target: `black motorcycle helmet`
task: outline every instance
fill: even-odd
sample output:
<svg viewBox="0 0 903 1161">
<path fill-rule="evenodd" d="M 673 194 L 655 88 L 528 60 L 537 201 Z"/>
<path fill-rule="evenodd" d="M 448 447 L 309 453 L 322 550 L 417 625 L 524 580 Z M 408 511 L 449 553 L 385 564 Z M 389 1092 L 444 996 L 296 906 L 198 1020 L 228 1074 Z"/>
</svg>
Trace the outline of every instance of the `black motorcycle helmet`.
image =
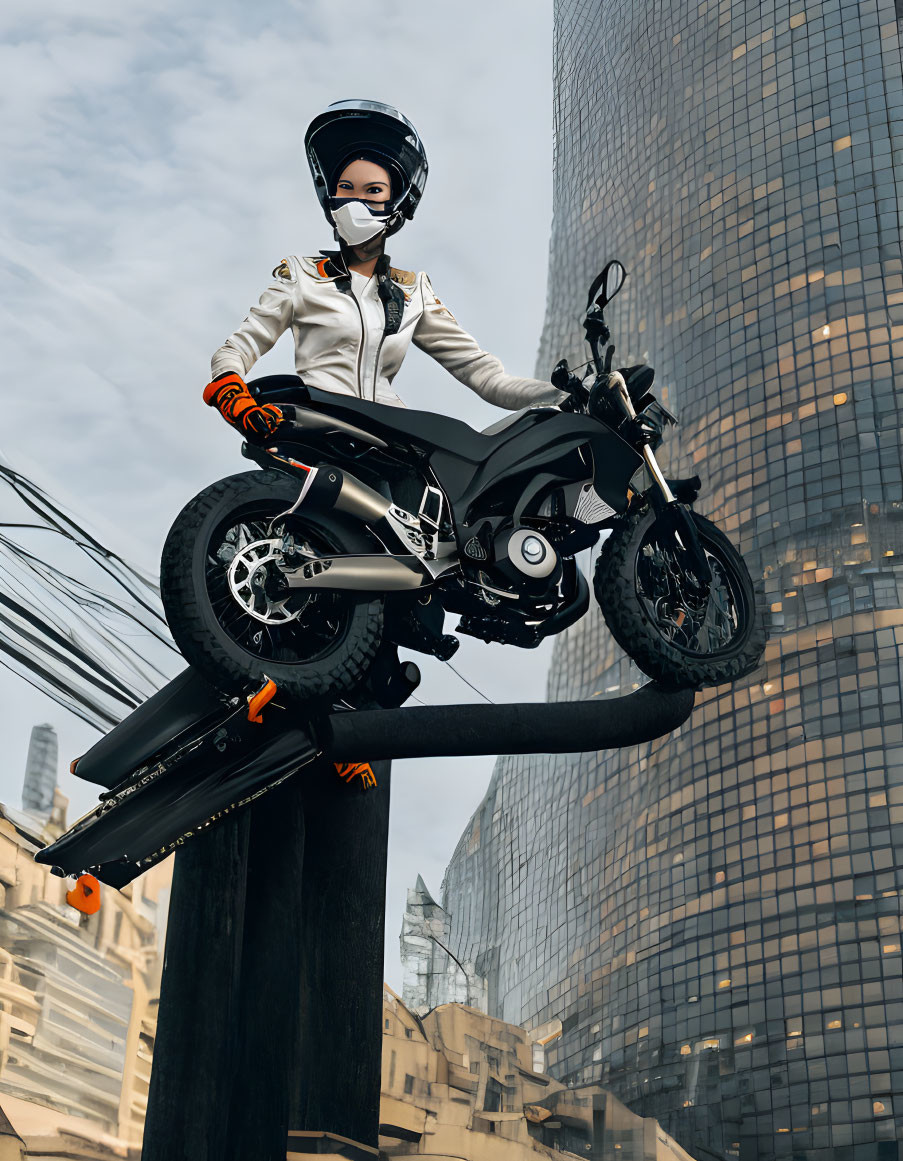
<svg viewBox="0 0 903 1161">
<path fill-rule="evenodd" d="M 305 135 L 304 145 L 317 196 L 328 222 L 332 225 L 331 205 L 339 175 L 353 159 L 364 156 L 386 166 L 391 178 L 391 197 L 385 209 L 390 212 L 386 233 L 391 234 L 397 231 L 406 219 L 412 219 L 425 187 L 428 165 L 424 147 L 413 125 L 395 108 L 382 102 L 370 100 L 343 100 L 331 104 L 311 122 Z"/>
</svg>

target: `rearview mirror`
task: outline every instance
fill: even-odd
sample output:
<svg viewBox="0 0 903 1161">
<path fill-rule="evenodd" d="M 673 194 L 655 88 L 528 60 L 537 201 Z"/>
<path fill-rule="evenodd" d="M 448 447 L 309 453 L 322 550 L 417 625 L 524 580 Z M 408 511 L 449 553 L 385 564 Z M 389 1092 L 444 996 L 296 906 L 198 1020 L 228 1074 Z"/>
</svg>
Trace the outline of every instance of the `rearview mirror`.
<svg viewBox="0 0 903 1161">
<path fill-rule="evenodd" d="M 603 310 L 622 287 L 627 276 L 627 270 L 619 260 L 610 260 L 593 282 L 589 292 L 587 310 L 595 303 L 599 310 Z"/>
<path fill-rule="evenodd" d="M 613 260 L 606 265 L 603 271 L 603 292 L 596 301 L 603 309 L 622 287 L 627 275 L 625 267 L 618 260 Z"/>
</svg>

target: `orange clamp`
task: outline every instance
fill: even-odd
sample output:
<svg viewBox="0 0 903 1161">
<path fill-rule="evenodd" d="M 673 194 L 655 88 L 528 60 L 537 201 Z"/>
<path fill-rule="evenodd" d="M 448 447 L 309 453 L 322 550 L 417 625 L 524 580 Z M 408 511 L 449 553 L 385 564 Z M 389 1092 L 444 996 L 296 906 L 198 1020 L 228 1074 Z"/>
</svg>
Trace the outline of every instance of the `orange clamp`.
<svg viewBox="0 0 903 1161">
<path fill-rule="evenodd" d="M 66 895 L 66 902 L 77 910 L 87 915 L 93 915 L 99 911 L 101 904 L 100 882 L 91 874 L 82 874 L 77 880 L 75 885 Z"/>
<path fill-rule="evenodd" d="M 363 789 L 377 788 L 377 780 L 369 762 L 350 762 L 348 763 L 334 763 L 336 770 L 340 778 L 351 784 L 356 777 L 360 777 Z"/>
<path fill-rule="evenodd" d="M 248 696 L 248 720 L 259 724 L 263 722 L 262 711 L 274 697 L 277 691 L 277 684 L 271 679 L 267 679 L 263 687 L 254 694 Z"/>
</svg>

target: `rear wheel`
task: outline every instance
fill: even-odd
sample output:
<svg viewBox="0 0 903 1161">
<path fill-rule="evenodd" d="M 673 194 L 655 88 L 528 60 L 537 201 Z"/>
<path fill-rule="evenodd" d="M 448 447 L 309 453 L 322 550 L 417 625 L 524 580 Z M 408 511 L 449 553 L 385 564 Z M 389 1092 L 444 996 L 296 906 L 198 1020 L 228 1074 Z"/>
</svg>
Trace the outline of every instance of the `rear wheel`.
<svg viewBox="0 0 903 1161">
<path fill-rule="evenodd" d="M 372 594 L 286 590 L 277 564 L 345 553 L 373 552 L 374 546 L 361 526 L 338 516 L 288 512 L 299 496 L 300 484 L 279 472 L 254 471 L 228 477 L 202 491 L 180 512 L 165 541 L 161 564 L 161 594 L 171 633 L 186 659 L 218 688 L 234 692 L 271 678 L 283 694 L 300 699 L 339 697 L 355 688 L 364 678 L 382 640 L 383 599 Z"/>
<path fill-rule="evenodd" d="M 687 555 L 670 530 L 649 507 L 629 513 L 603 545 L 595 570 L 594 591 L 604 618 L 616 641 L 648 676 L 668 687 L 697 688 L 733 681 L 753 671 L 759 663 L 765 644 L 765 631 L 753 584 L 743 559 L 724 534 L 713 523 L 694 512 L 690 513 L 713 577 L 707 592 L 700 592 Z"/>
</svg>

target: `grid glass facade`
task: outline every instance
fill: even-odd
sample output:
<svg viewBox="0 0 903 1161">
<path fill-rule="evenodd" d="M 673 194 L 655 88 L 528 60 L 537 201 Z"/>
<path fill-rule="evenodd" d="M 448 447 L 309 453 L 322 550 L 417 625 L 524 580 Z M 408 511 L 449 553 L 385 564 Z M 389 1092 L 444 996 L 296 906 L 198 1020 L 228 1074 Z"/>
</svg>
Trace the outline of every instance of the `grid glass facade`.
<svg viewBox="0 0 903 1161">
<path fill-rule="evenodd" d="M 448 869 L 442 902 L 452 916 L 451 947 L 488 979 L 490 1013 L 530 1028 L 561 1020 L 561 1034 L 546 1046 L 546 1066 L 561 1080 L 604 1083 L 636 1112 L 654 1117 L 685 1146 L 747 1161 L 889 1161 L 903 1157 L 903 911 L 903 729 L 900 654 L 903 645 L 901 415 L 894 380 L 903 347 L 903 284 L 899 208 L 903 182 L 903 76 L 898 15 L 892 2 L 558 0 L 556 7 L 556 192 L 548 314 L 538 367 L 546 373 L 559 356 L 585 360 L 579 324 L 589 281 L 609 256 L 622 258 L 630 278 L 607 314 L 622 366 L 642 359 L 658 367 L 658 392 L 682 419 L 669 464 L 673 474 L 700 473 L 705 483 L 699 506 L 740 545 L 765 596 L 771 634 L 763 668 L 741 684 L 702 693 L 690 723 L 671 738 L 617 753 L 554 759 L 503 759 Z M 639 680 L 593 613 L 559 641 L 549 682 L 552 698 L 610 696 Z"/>
</svg>

